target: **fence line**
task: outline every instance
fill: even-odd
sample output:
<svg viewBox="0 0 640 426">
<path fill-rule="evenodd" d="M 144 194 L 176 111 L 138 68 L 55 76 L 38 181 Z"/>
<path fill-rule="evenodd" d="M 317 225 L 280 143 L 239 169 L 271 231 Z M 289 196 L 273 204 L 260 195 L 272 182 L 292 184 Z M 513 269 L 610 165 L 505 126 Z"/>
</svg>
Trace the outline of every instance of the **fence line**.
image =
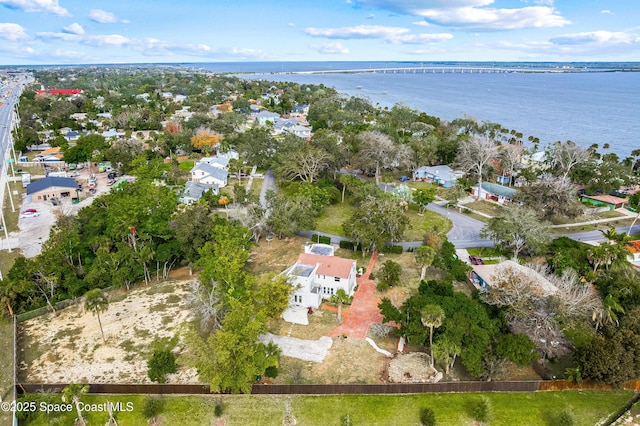
<svg viewBox="0 0 640 426">
<path fill-rule="evenodd" d="M 15 315 L 13 317 L 13 401 L 16 401 L 17 396 L 16 392 L 17 388 L 17 319 Z M 13 413 L 13 425 L 18 426 L 17 411 L 16 409 Z"/>
<path fill-rule="evenodd" d="M 570 390 L 612 390 L 611 386 L 594 383 L 584 382 L 580 384 L 564 380 L 544 381 L 493 381 L 489 382 L 475 381 L 430 383 L 351 384 L 281 384 L 271 385 L 257 384 L 253 385 L 251 395 L 305 395 L 374 394 L 409 394 L 442 393 L 495 392 L 528 392 Z M 198 395 L 211 393 L 209 385 L 187 384 L 157 384 L 89 384 L 89 393 L 94 394 L 191 394 Z M 60 393 L 67 384 L 49 384 L 25 383 L 16 385 L 16 391 L 20 394 L 47 391 Z M 633 381 L 625 384 L 624 389 L 640 391 L 640 381 Z"/>
</svg>

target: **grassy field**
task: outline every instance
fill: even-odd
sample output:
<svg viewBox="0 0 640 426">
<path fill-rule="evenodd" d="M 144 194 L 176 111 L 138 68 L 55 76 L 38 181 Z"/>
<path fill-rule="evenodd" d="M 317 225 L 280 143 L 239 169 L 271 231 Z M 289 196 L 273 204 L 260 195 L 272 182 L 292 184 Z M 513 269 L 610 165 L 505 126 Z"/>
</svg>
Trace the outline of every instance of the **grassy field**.
<svg viewBox="0 0 640 426">
<path fill-rule="evenodd" d="M 403 241 L 421 241 L 425 233 L 437 229 L 439 233 L 444 234 L 450 230 L 452 225 L 450 221 L 438 214 L 428 210 L 423 214 L 418 214 L 418 206 L 411 204 L 406 214 L 409 220 L 411 225 L 405 232 L 403 237 Z M 344 236 L 342 225 L 351 215 L 355 208 L 345 202 L 325 207 L 322 215 L 318 218 L 316 228 L 319 231 L 337 235 Z"/>
<path fill-rule="evenodd" d="M 474 425 L 472 412 L 474 405 L 484 396 L 489 399 L 492 409 L 490 424 L 494 426 L 537 426 L 558 425 L 558 414 L 567 408 L 572 411 L 576 426 L 590 425 L 607 418 L 626 403 L 634 395 L 629 391 L 563 391 L 561 392 L 461 394 L 389 395 L 275 396 L 162 396 L 161 420 L 163 424 L 171 425 L 198 426 L 206 424 L 248 425 L 282 425 L 287 414 L 296 421 L 285 424 L 318 425 L 338 425 L 343 417 L 349 414 L 353 425 L 419 425 L 419 413 L 421 408 L 429 407 L 433 410 L 439 425 Z M 83 396 L 83 403 L 118 402 L 129 403 L 133 410 L 117 412 L 116 417 L 120 426 L 139 425 L 146 424 L 146 418 L 143 414 L 145 402 L 149 397 L 136 395 L 108 396 L 92 396 Z M 64 413 L 57 416 L 39 411 L 33 419 L 19 423 L 24 425 L 72 424 L 76 415 L 75 410 L 71 413 Z M 108 419 L 107 412 L 84 412 L 89 424 L 105 424 Z M 59 395 L 31 395 L 39 400 L 60 403 Z M 223 421 L 215 422 L 214 411 L 216 403 L 221 404 Z"/>
<path fill-rule="evenodd" d="M 11 401 L 13 397 L 13 325 L 12 320 L 0 316 L 0 346 L 3 350 L 0 350 L 0 396 L 3 401 Z M 0 424 L 5 425 L 11 424 L 10 417 L 10 413 L 0 410 Z"/>
<path fill-rule="evenodd" d="M 22 196 L 26 191 L 21 182 L 10 182 L 10 193 L 5 190 L 5 199 L 3 205 L 5 220 L 8 232 L 18 231 L 18 223 L 20 207 L 22 202 Z M 12 212 L 11 204 L 9 199 L 10 195 L 12 197 L 15 209 L 15 212 Z M 17 191 L 17 195 L 13 193 Z"/>
<path fill-rule="evenodd" d="M 504 211 L 505 207 L 501 206 L 500 205 L 482 200 L 478 201 L 475 201 L 471 203 L 464 204 L 464 207 L 482 213 L 486 214 L 493 217 L 501 215 Z"/>
</svg>

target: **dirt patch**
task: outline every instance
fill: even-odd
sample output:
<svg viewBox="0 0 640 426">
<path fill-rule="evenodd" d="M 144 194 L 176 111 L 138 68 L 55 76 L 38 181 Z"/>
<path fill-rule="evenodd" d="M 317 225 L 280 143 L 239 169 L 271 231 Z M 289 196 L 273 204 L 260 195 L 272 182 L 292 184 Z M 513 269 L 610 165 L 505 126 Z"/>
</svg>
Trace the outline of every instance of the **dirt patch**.
<svg viewBox="0 0 640 426">
<path fill-rule="evenodd" d="M 185 299 L 189 291 L 190 280 L 160 283 L 138 288 L 128 293 L 124 299 L 117 297 L 100 317 L 107 343 L 103 342 L 97 318 L 89 312 L 85 312 L 82 304 L 75 305 L 58 312 L 58 316 L 48 314 L 21 323 L 20 376 L 28 382 L 57 383 L 79 382 L 92 383 L 149 383 L 146 363 L 153 350 L 160 347 L 170 347 L 178 357 L 186 349 L 179 337 L 181 325 L 194 319 Z M 168 383 L 198 383 L 195 369 L 181 367 L 176 374 L 167 376 Z"/>
<path fill-rule="evenodd" d="M 277 335 L 287 336 L 302 339 L 315 340 L 327 335 L 329 331 L 336 327 L 339 323 L 337 320 L 337 314 L 334 312 L 317 309 L 310 315 L 308 315 L 309 325 L 303 325 L 285 322 L 283 319 L 270 320 L 267 327 L 270 333 Z"/>
<path fill-rule="evenodd" d="M 440 380 L 442 374 L 430 366 L 430 356 L 425 353 L 416 352 L 404 354 L 400 353 L 395 355 L 389 363 L 388 370 L 388 381 L 394 383 L 415 383 L 436 382 Z"/>
<path fill-rule="evenodd" d="M 253 248 L 249 266 L 252 273 L 259 274 L 282 271 L 295 263 L 299 255 L 304 252 L 304 243 L 310 241 L 305 238 L 299 237 L 289 237 L 281 239 L 275 238 L 269 242 L 261 239 L 260 244 Z"/>
<path fill-rule="evenodd" d="M 366 383 L 370 384 L 383 383 L 383 374 L 387 357 L 377 352 L 364 339 L 356 339 L 335 337 L 329 353 L 322 363 L 307 362 L 287 357 L 281 357 L 280 368 L 280 373 L 274 383 L 318 383 L 322 384 L 343 383 Z"/>
</svg>

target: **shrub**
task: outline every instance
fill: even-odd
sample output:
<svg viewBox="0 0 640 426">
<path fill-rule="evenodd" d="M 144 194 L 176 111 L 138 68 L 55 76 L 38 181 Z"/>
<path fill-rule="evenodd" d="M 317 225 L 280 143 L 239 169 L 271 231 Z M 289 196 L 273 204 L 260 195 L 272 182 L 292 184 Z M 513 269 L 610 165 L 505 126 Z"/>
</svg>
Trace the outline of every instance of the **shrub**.
<svg viewBox="0 0 640 426">
<path fill-rule="evenodd" d="M 154 351 L 154 352 L 151 358 L 148 362 L 148 376 L 153 382 L 164 383 L 166 382 L 166 374 L 175 373 L 177 370 L 177 365 L 175 361 L 175 355 L 169 350 Z"/>
<path fill-rule="evenodd" d="M 224 405 L 223 401 L 219 399 L 220 400 L 216 400 L 214 407 L 214 416 L 217 417 L 217 418 L 222 416 L 224 411 Z"/>
<path fill-rule="evenodd" d="M 567 408 L 566 408 L 559 413 L 557 417 L 557 425 L 560 426 L 574 426 L 575 422 L 575 419 L 573 413 Z"/>
<path fill-rule="evenodd" d="M 164 407 L 164 399 L 157 397 L 147 396 L 144 401 L 142 412 L 145 418 L 150 419 L 157 417 L 162 411 Z"/>
<path fill-rule="evenodd" d="M 422 426 L 434 426 L 438 423 L 436 423 L 435 414 L 431 408 L 422 408 L 420 412 L 420 421 Z"/>
<path fill-rule="evenodd" d="M 379 281 L 376 285 L 376 289 L 381 292 L 383 292 L 389 289 L 389 284 L 385 281 Z"/>
<path fill-rule="evenodd" d="M 400 264 L 390 260 L 385 261 L 381 270 L 382 275 L 381 280 L 386 282 L 389 286 L 393 286 L 399 283 L 401 274 L 402 272 L 402 268 Z"/>
<path fill-rule="evenodd" d="M 350 414 L 345 414 L 347 415 L 342 416 L 341 421 L 341 426 L 352 426 L 353 424 L 352 419 Z"/>
<path fill-rule="evenodd" d="M 274 378 L 276 378 L 278 375 L 278 367 L 274 366 L 270 366 L 265 369 L 265 374 L 264 372 L 265 377 Z"/>
<path fill-rule="evenodd" d="M 491 419 L 492 415 L 492 405 L 490 400 L 484 395 L 481 399 L 475 402 L 472 407 L 472 412 L 471 412 L 473 419 L 481 423 L 486 423 Z"/>
<path fill-rule="evenodd" d="M 402 254 L 403 252 L 403 248 L 402 246 L 394 245 L 386 245 L 385 247 L 384 245 L 383 252 L 385 253 L 398 254 Z"/>
<path fill-rule="evenodd" d="M 339 247 L 345 249 L 353 250 L 354 248 L 354 243 L 351 241 L 345 240 L 341 240 L 339 243 Z"/>
<path fill-rule="evenodd" d="M 311 239 L 312 242 L 324 244 L 331 244 L 331 238 L 326 236 L 321 236 L 317 234 L 312 234 Z"/>
</svg>

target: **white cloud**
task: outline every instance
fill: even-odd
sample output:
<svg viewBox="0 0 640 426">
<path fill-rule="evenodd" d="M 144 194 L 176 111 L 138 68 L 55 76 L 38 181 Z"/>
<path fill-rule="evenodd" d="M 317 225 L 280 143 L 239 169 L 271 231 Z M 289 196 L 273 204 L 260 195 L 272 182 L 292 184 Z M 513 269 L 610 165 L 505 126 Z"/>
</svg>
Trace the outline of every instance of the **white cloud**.
<svg viewBox="0 0 640 426">
<path fill-rule="evenodd" d="M 613 32 L 601 30 L 601 31 L 584 32 L 560 35 L 551 39 L 550 42 L 559 45 L 586 45 L 593 44 L 603 46 L 623 45 L 640 44 L 640 33 L 626 32 Z"/>
<path fill-rule="evenodd" d="M 24 40 L 28 39 L 29 37 L 26 32 L 25 28 L 18 24 L 14 23 L 0 23 L 0 39 L 7 40 L 13 42 Z"/>
<path fill-rule="evenodd" d="M 371 14 L 367 16 L 366 19 L 374 19 L 375 17 L 375 15 L 373 14 Z"/>
<path fill-rule="evenodd" d="M 335 42 L 337 43 L 315 44 L 309 47 L 313 49 L 322 54 L 346 54 L 350 53 L 349 49 L 344 46 L 339 42 Z"/>
<path fill-rule="evenodd" d="M 444 33 L 436 34 L 409 34 L 409 29 L 401 27 L 393 27 L 373 25 L 359 25 L 361 26 L 333 28 L 306 28 L 305 33 L 314 37 L 323 37 L 331 39 L 381 39 L 389 43 L 398 44 L 419 44 L 439 42 L 453 38 L 451 34 Z"/>
<path fill-rule="evenodd" d="M 135 41 L 117 34 L 105 35 L 71 34 L 73 33 L 55 32 L 41 32 L 36 34 L 40 39 L 46 42 L 55 41 L 76 42 L 92 46 L 102 47 L 103 46 L 122 46 L 134 44 Z"/>
<path fill-rule="evenodd" d="M 537 6 L 514 9 L 468 8 L 448 9 L 433 9 L 420 11 L 420 16 L 434 23 L 442 25 L 479 29 L 502 30 L 510 30 L 528 28 L 538 28 L 563 26 L 570 23 L 552 8 Z"/>
<path fill-rule="evenodd" d="M 11 9 L 19 9 L 28 12 L 47 12 L 62 16 L 71 16 L 67 9 L 59 5 L 58 0 L 0 0 L 0 3 Z"/>
<path fill-rule="evenodd" d="M 413 25 L 419 26 L 423 26 L 427 27 L 432 25 L 425 21 L 415 21 L 417 22 L 412 22 Z"/>
<path fill-rule="evenodd" d="M 314 37 L 324 37 L 332 39 L 385 39 L 409 32 L 408 28 L 396 27 L 392 27 L 373 25 L 361 25 L 359 26 L 332 28 L 320 28 L 310 27 L 305 29 L 305 33 Z"/>
<path fill-rule="evenodd" d="M 355 5 L 359 7 L 368 7 L 388 10 L 402 14 L 421 17 L 432 23 L 439 25 L 487 30 L 509 30 L 525 28 L 535 28 L 564 26 L 571 23 L 553 7 L 553 0 L 533 0 L 532 3 L 538 5 L 518 8 L 495 8 L 487 7 L 493 4 L 495 0 L 357 0 Z"/>
<path fill-rule="evenodd" d="M 290 27 L 295 27 L 296 25 L 295 23 L 291 22 L 290 21 L 287 25 Z"/>
<path fill-rule="evenodd" d="M 80 24 L 76 23 L 73 23 L 69 25 L 64 27 L 63 26 L 63 31 L 67 33 L 81 35 L 85 33 L 84 29 Z"/>
<path fill-rule="evenodd" d="M 116 15 L 110 12 L 100 9 L 92 9 L 89 13 L 89 19 L 95 22 L 102 23 L 130 23 L 130 20 L 123 20 L 119 19 Z"/>
<path fill-rule="evenodd" d="M 602 14 L 609 14 L 613 15 L 613 12 L 612 11 L 607 9 L 604 9 L 599 12 Z"/>
</svg>

